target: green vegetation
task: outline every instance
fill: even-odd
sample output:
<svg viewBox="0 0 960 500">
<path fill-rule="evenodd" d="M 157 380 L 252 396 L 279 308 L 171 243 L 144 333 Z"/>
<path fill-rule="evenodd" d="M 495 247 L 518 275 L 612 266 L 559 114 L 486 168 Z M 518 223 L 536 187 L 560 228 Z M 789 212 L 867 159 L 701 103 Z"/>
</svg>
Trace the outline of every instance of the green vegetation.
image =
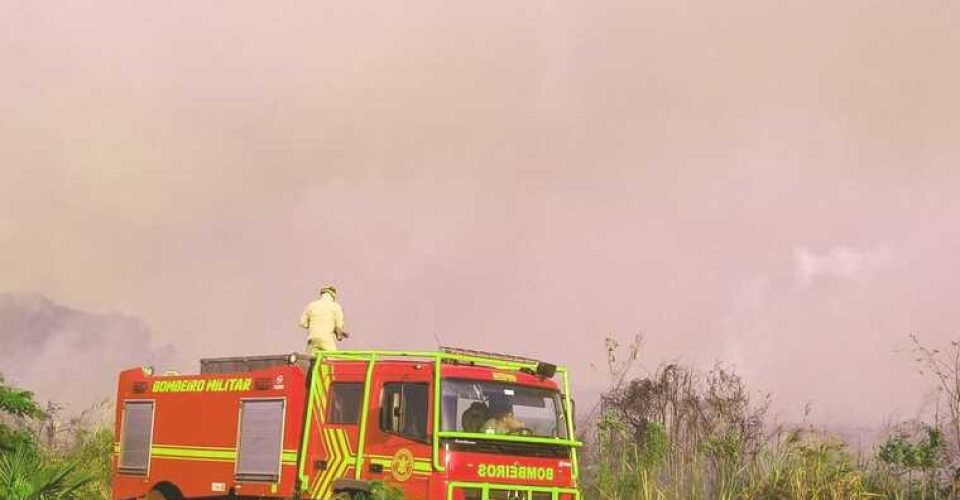
<svg viewBox="0 0 960 500">
<path fill-rule="evenodd" d="M 33 394 L 28 391 L 21 390 L 6 385 L 4 378 L 0 374 L 0 417 L 20 422 L 24 419 L 39 418 L 43 416 L 43 412 L 33 399 Z M 0 419 L 0 452 L 5 454 L 19 450 L 33 447 L 34 442 L 30 433 L 21 428 L 12 426 Z"/>
<path fill-rule="evenodd" d="M 29 448 L 23 447 L 0 455 L 0 497 L 8 499 L 57 499 L 90 498 L 81 493 L 85 485 L 91 481 L 91 477 L 77 473 L 77 462 L 72 462 L 62 465 L 53 465 Z"/>
<path fill-rule="evenodd" d="M 110 455 L 112 447 L 112 431 L 105 429 L 90 430 L 83 418 L 72 419 L 59 434 L 52 422 L 58 408 L 52 407 L 45 411 L 34 401 L 32 393 L 8 385 L 0 375 L 0 498 L 15 500 L 93 499 L 109 497 Z"/>
<path fill-rule="evenodd" d="M 626 375 L 640 350 L 638 338 L 624 360 L 619 358 L 619 345 L 608 338 L 609 365 L 613 381 L 594 414 L 589 416 L 580 437 L 590 445 L 584 451 L 584 498 L 609 500 L 740 499 L 882 499 L 917 500 L 957 498 L 960 488 L 955 468 L 958 446 L 942 430 L 953 422 L 903 423 L 868 455 L 854 455 L 841 440 L 808 427 L 763 431 L 769 398 L 753 401 L 738 375 L 719 366 L 704 374 L 678 365 L 665 365 L 649 376 L 630 380 Z M 941 366 L 944 383 L 955 380 L 952 368 Z"/>
<path fill-rule="evenodd" d="M 938 431 L 931 429 L 930 439 L 912 443 L 902 437 L 892 437 L 880 446 L 875 460 L 853 456 L 841 441 L 810 431 L 795 430 L 783 433 L 754 454 L 745 452 L 746 443 L 736 434 L 709 437 L 701 449 L 685 450 L 674 447 L 669 436 L 663 436 L 658 423 L 651 423 L 652 435 L 659 437 L 645 441 L 634 440 L 623 433 L 623 425 L 616 417 L 606 413 L 597 427 L 596 448 L 585 461 L 588 465 L 585 489 L 586 498 L 613 499 L 855 499 L 879 498 L 896 499 L 938 499 L 957 498 L 958 486 L 947 472 L 946 462 L 942 459 L 943 442 L 934 437 Z"/>
</svg>

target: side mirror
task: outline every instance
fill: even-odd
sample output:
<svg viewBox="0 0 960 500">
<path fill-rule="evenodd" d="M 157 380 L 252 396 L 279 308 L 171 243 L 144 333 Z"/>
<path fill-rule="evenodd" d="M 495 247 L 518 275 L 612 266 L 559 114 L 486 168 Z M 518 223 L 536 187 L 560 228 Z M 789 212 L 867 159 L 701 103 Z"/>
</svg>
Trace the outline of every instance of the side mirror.
<svg viewBox="0 0 960 500">
<path fill-rule="evenodd" d="M 400 421 L 402 412 L 401 405 L 401 393 L 393 393 L 391 397 L 390 416 L 389 414 L 390 429 L 395 432 L 399 432 L 400 428 Z"/>
</svg>

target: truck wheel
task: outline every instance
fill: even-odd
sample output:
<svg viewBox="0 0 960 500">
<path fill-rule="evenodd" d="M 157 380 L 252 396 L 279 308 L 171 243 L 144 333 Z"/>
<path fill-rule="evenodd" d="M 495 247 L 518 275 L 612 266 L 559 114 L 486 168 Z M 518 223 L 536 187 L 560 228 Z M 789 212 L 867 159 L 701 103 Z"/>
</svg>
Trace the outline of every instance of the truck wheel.
<svg viewBox="0 0 960 500">
<path fill-rule="evenodd" d="M 343 478 L 338 478 L 333 483 L 333 490 L 335 493 L 331 500 L 365 500 L 370 498 L 370 484 L 368 481 Z"/>
<path fill-rule="evenodd" d="M 364 500 L 370 497 L 368 495 L 366 492 L 358 491 L 342 491 L 334 495 L 331 500 Z"/>
<path fill-rule="evenodd" d="M 176 487 L 168 484 L 161 484 L 153 488 L 144 498 L 144 500 L 183 500 L 183 496 Z"/>
</svg>

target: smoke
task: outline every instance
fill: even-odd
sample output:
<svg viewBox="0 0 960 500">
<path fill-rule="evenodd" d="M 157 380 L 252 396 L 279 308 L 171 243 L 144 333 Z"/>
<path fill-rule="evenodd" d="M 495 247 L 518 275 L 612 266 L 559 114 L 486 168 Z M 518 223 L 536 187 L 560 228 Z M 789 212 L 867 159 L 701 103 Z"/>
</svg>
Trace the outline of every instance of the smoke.
<svg viewBox="0 0 960 500">
<path fill-rule="evenodd" d="M 794 250 L 795 260 L 795 273 L 798 286 L 805 288 L 810 286 L 816 279 L 833 277 L 844 279 L 851 279 L 873 271 L 889 263 L 892 257 L 890 250 L 882 250 L 862 251 L 845 246 L 837 246 L 821 254 L 817 254 L 804 247 L 800 247 Z"/>
<path fill-rule="evenodd" d="M 788 410 L 812 401 L 838 419 L 872 422 L 914 409 L 926 387 L 896 350 L 912 331 L 937 344 L 958 334 L 960 167 L 960 5 L 941 1 L 676 2 L 671 0 L 586 2 L 382 2 L 376 6 L 308 4 L 283 7 L 239 0 L 225 7 L 211 2 L 12 2 L 0 25 L 0 290 L 35 290 L 84 311 L 128 311 L 151 326 L 114 326 L 98 341 L 104 351 L 131 358 L 123 366 L 150 362 L 141 344 L 176 345 L 177 359 L 158 359 L 165 369 L 194 370 L 197 357 L 302 350 L 305 335 L 295 321 L 322 282 L 336 283 L 352 335 L 345 348 L 432 349 L 437 336 L 446 344 L 525 354 L 570 365 L 579 394 L 596 394 L 606 381 L 588 366 L 604 359 L 603 336 L 646 334 L 644 361 L 675 360 L 706 366 L 726 356 Z M 4 372 L 30 355 L 83 356 L 93 366 L 97 354 L 81 351 L 84 334 L 60 328 L 56 338 L 20 333 L 15 348 L 4 344 Z M 30 370 L 35 383 L 51 389 L 64 383 L 60 371 Z M 86 388 L 94 395 L 109 391 L 109 381 Z"/>
<path fill-rule="evenodd" d="M 173 346 L 155 344 L 149 329 L 141 320 L 119 314 L 101 314 L 82 311 L 58 304 L 41 295 L 25 293 L 2 293 L 0 300 L 0 369 L 12 384 L 34 391 L 39 401 L 52 401 L 79 411 L 105 399 L 111 401 L 115 396 L 115 388 L 118 372 L 123 369 L 169 362 L 177 356 Z"/>
</svg>

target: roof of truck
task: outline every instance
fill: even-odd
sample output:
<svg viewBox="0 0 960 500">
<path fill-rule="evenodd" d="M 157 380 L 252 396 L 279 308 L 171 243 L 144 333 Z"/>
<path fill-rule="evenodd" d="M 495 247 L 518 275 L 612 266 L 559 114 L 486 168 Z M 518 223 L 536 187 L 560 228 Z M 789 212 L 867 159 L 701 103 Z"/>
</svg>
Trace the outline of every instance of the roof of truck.
<svg viewBox="0 0 960 500">
<path fill-rule="evenodd" d="M 515 382 L 534 385 L 555 385 L 548 380 L 552 377 L 553 371 L 546 377 L 538 375 L 536 370 L 544 365 L 562 372 L 564 368 L 530 358 L 513 355 L 493 353 L 463 349 L 444 347 L 439 351 L 414 352 L 398 351 L 345 351 L 325 352 L 320 355 L 324 360 L 339 364 L 365 363 L 373 358 L 379 364 L 431 364 L 438 361 L 444 365 L 443 370 L 444 376 L 472 378 L 487 378 L 491 372 L 500 375 L 499 380 L 506 382 Z M 200 360 L 200 375 L 225 374 L 251 372 L 267 368 L 297 364 L 308 372 L 315 357 L 299 353 L 289 354 L 206 358 Z"/>
</svg>

